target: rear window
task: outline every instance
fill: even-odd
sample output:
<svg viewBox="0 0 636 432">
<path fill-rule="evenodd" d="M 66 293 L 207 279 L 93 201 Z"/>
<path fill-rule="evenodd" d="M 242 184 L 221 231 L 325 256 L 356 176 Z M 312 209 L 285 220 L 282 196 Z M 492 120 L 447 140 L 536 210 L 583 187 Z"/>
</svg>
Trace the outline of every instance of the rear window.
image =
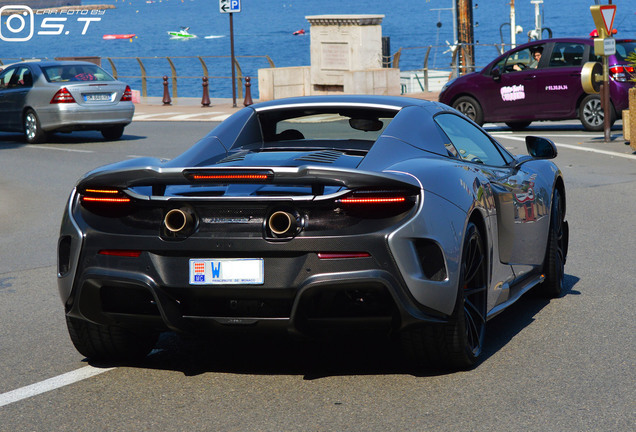
<svg viewBox="0 0 636 432">
<path fill-rule="evenodd" d="M 75 65 L 59 65 L 42 67 L 45 78 L 50 82 L 88 81 L 114 81 L 114 78 L 103 69 L 96 65 L 91 65 L 77 64 Z"/>
<path fill-rule="evenodd" d="M 326 108 L 303 108 L 260 112 L 258 116 L 265 146 L 270 146 L 289 141 L 296 141 L 295 145 L 316 145 L 317 140 L 345 140 L 368 142 L 369 146 L 379 138 L 397 112 L 392 110 L 367 108 L 348 109 L 324 107 Z"/>
<path fill-rule="evenodd" d="M 622 42 L 616 42 L 616 53 L 615 55 L 617 59 L 621 61 L 625 61 L 628 56 L 636 51 L 636 41 L 626 41 Z"/>
</svg>

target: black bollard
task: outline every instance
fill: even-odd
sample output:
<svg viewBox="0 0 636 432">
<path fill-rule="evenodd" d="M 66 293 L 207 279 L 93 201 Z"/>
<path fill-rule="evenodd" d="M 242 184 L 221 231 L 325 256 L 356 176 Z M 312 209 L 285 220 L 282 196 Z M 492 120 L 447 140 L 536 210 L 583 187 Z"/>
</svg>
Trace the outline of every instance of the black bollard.
<svg viewBox="0 0 636 432">
<path fill-rule="evenodd" d="M 164 75 L 163 78 L 163 100 L 162 98 L 163 105 L 171 105 L 171 100 L 168 87 L 168 77 Z"/>
<path fill-rule="evenodd" d="M 250 77 L 248 76 L 249 77 L 245 77 L 245 97 L 243 105 L 246 107 L 251 105 L 254 103 L 253 102 L 251 94 L 251 86 Z"/>
<path fill-rule="evenodd" d="M 202 98 L 201 103 L 203 107 L 207 107 L 210 105 L 209 88 L 208 77 L 204 76 L 202 79 L 203 94 Z"/>
</svg>

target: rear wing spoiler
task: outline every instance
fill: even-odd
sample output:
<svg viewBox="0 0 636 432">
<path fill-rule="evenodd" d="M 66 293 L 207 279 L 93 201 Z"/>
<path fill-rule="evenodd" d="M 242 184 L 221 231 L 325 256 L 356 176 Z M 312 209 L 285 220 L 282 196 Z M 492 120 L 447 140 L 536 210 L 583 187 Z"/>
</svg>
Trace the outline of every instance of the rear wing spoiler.
<svg viewBox="0 0 636 432">
<path fill-rule="evenodd" d="M 173 185 L 235 183 L 297 184 L 316 186 L 339 186 L 351 189 L 372 187 L 419 189 L 419 184 L 413 177 L 389 172 L 380 173 L 351 169 L 328 168 L 313 166 L 301 166 L 299 167 L 280 167 L 194 168 L 168 168 L 152 167 L 123 169 L 110 171 L 102 171 L 90 174 L 78 182 L 77 187 L 81 189 L 110 188 L 124 189 L 139 186 L 164 186 Z"/>
</svg>

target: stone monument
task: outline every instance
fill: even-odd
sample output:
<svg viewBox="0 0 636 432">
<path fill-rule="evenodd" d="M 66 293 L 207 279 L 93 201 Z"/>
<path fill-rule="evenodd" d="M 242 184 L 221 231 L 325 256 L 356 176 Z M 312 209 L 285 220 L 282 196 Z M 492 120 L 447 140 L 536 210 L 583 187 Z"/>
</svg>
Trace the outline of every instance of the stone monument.
<svg viewBox="0 0 636 432">
<path fill-rule="evenodd" d="M 320 15 L 306 17 L 310 24 L 310 50 L 311 66 L 259 69 L 259 97 L 260 101 L 296 96 L 336 94 L 400 94 L 399 69 L 382 68 L 382 35 L 381 22 L 385 15 Z"/>
</svg>

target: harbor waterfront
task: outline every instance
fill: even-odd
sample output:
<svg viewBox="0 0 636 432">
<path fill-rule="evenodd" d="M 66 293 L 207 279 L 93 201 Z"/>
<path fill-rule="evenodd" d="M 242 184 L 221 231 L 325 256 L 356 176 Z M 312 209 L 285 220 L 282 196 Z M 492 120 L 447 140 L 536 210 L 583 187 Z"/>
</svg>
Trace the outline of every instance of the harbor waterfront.
<svg viewBox="0 0 636 432">
<path fill-rule="evenodd" d="M 0 44 L 0 62 L 7 63 L 23 58 L 46 58 L 83 56 L 112 58 L 120 78 L 130 83 L 134 89 L 141 89 L 140 58 L 148 76 L 148 96 L 161 96 L 163 91 L 163 75 L 171 76 L 171 66 L 165 57 L 170 57 L 179 77 L 178 96 L 201 97 L 202 58 L 210 78 L 210 97 L 231 97 L 230 41 L 228 15 L 220 13 L 217 3 L 200 0 L 100 0 L 92 2 L 83 2 L 85 7 L 105 4 L 115 8 L 86 11 L 53 10 L 46 14 L 35 14 L 33 35 L 28 40 L 18 41 L 5 40 L 24 35 L 8 32 L 6 24 L 7 16 L 3 16 L 0 28 L 4 37 Z M 233 15 L 235 50 L 242 75 L 252 77 L 252 95 L 258 99 L 258 69 L 271 67 L 267 58 L 277 67 L 310 65 L 309 26 L 306 16 L 328 14 L 348 14 L 371 13 L 384 15 L 381 34 L 390 39 L 390 54 L 400 52 L 399 67 L 402 72 L 422 69 L 425 56 L 429 46 L 428 66 L 435 78 L 426 90 L 436 90 L 448 80 L 453 46 L 453 31 L 452 0 L 400 1 L 389 4 L 379 0 L 355 2 L 288 0 L 261 0 L 257 2 L 243 2 L 241 12 Z M 483 66 L 510 44 L 510 0 L 490 0 L 486 2 L 473 2 L 473 10 L 477 68 Z M 542 6 L 542 27 L 549 28 L 553 36 L 587 36 L 594 26 L 589 7 L 594 1 L 545 0 Z M 614 0 L 618 10 L 614 26 L 619 32 L 616 37 L 636 37 L 635 8 L 628 0 Z M 518 27 L 517 44 L 528 40 L 528 32 L 535 28 L 535 8 L 530 0 L 517 0 L 515 22 Z M 197 37 L 185 39 L 171 38 L 168 32 L 178 31 L 182 27 L 189 27 L 189 32 Z M 407 80 L 407 92 L 422 90 L 423 85 L 412 75 Z M 104 40 L 103 35 L 134 34 L 133 38 Z M 45 18 L 56 18 L 56 28 L 42 27 Z M 102 64 L 108 71 L 110 63 L 103 60 Z"/>
</svg>

